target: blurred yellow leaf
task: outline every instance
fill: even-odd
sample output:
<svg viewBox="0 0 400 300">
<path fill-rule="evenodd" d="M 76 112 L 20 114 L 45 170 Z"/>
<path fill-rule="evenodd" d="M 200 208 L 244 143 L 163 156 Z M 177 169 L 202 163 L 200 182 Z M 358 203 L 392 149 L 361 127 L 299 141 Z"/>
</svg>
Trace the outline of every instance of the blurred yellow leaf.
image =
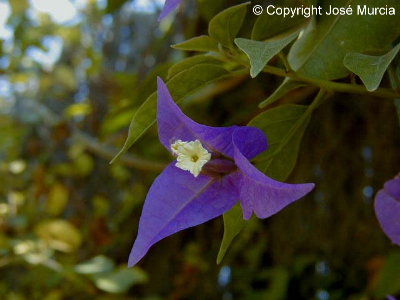
<svg viewBox="0 0 400 300">
<path fill-rule="evenodd" d="M 35 231 L 36 234 L 45 241 L 54 249 L 64 252 L 72 252 L 78 249 L 81 243 L 82 239 L 80 232 L 72 224 L 65 220 L 59 219 L 55 219 L 53 220 L 47 220 L 40 223 L 36 226 Z"/>
<path fill-rule="evenodd" d="M 83 153 L 75 158 L 73 162 L 74 166 L 74 169 L 78 175 L 83 176 L 89 175 L 89 174 L 92 170 L 94 166 L 94 163 L 92 158 L 90 155 Z"/>
<path fill-rule="evenodd" d="M 73 90 L 76 88 L 77 84 L 76 80 L 75 75 L 72 68 L 69 67 L 64 65 L 58 65 L 54 71 L 55 80 L 66 87 L 68 89 Z"/>
<path fill-rule="evenodd" d="M 92 110 L 90 105 L 86 103 L 77 103 L 71 105 L 65 109 L 64 113 L 66 116 L 71 118 L 72 117 L 84 116 L 90 114 Z"/>
<path fill-rule="evenodd" d="M 14 1 L 16 0 L 10 0 L 9 3 L 11 7 L 13 14 L 20 14 L 24 13 L 27 8 L 28 10 L 29 5 L 28 0 L 20 0 Z"/>
<path fill-rule="evenodd" d="M 96 286 L 101 290 L 111 293 L 123 293 L 127 291 L 132 285 L 142 284 L 147 282 L 148 278 L 147 274 L 142 270 L 137 267 L 130 268 L 122 267 L 110 273 L 101 273 L 93 275 L 93 280 Z"/>
<path fill-rule="evenodd" d="M 64 208 L 68 201 L 69 197 L 69 191 L 65 186 L 60 183 L 55 183 L 51 188 L 48 195 L 46 208 L 48 213 L 54 216 L 56 216 L 63 212 Z"/>
</svg>

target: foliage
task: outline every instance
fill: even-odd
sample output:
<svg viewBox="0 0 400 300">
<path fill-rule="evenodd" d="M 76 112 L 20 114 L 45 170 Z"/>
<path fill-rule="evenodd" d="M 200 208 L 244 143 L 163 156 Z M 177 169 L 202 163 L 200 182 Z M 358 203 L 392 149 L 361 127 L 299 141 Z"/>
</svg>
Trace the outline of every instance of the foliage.
<svg viewBox="0 0 400 300">
<path fill-rule="evenodd" d="M 30 1 L 9 1 L 11 12 L 7 22 L 13 37 L 0 39 L 0 177 L 0 299 L 312 299 L 383 299 L 387 294 L 400 295 L 398 278 L 399 252 L 381 232 L 374 215 L 372 198 L 384 182 L 399 172 L 400 123 L 400 61 L 399 56 L 400 2 L 396 0 L 282 1 L 281 6 L 321 5 L 325 9 L 329 6 L 363 5 L 396 7 L 396 16 L 367 16 L 351 15 L 286 18 L 252 14 L 252 5 L 269 1 L 209 0 L 185 0 L 176 14 L 158 24 L 156 11 L 148 13 L 131 9 L 136 0 L 86 1 L 73 22 L 59 24 L 43 12 L 33 17 Z M 291 182 L 315 182 L 317 187 L 314 193 L 269 219 L 242 221 L 238 205 L 220 218 L 161 241 L 136 268 L 127 269 L 127 258 L 135 236 L 144 199 L 153 180 L 172 159 L 160 145 L 155 128 L 157 75 L 164 79 L 172 95 L 186 113 L 199 122 L 213 126 L 248 125 L 260 128 L 267 135 L 270 149 L 252 160 L 258 168 L 274 179 Z M 62 49 L 54 61 L 50 62 L 55 43 Z"/>
</svg>

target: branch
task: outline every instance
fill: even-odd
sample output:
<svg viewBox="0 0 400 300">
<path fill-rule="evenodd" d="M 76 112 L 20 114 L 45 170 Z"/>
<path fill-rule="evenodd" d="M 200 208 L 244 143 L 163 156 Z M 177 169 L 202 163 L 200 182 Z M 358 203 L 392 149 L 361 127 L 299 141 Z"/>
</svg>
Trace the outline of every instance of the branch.
<svg viewBox="0 0 400 300">
<path fill-rule="evenodd" d="M 396 92 L 391 89 L 385 88 L 380 88 L 370 93 L 363 85 L 357 85 L 318 79 L 308 77 L 292 72 L 287 72 L 283 69 L 267 65 L 263 70 L 263 72 L 283 77 L 289 77 L 299 81 L 307 82 L 327 90 L 339 92 L 344 92 L 358 94 L 366 94 L 383 98 L 389 98 L 391 99 L 400 97 L 400 94 Z"/>
<path fill-rule="evenodd" d="M 75 129 L 74 134 L 74 138 L 78 139 L 88 150 L 97 155 L 106 159 L 111 160 L 115 155 L 118 151 L 116 148 L 104 145 L 94 138 Z M 119 162 L 127 166 L 143 170 L 149 170 L 158 172 L 163 170 L 166 165 L 162 163 L 144 159 L 143 158 L 139 158 L 130 154 L 126 154 L 120 158 Z"/>
</svg>

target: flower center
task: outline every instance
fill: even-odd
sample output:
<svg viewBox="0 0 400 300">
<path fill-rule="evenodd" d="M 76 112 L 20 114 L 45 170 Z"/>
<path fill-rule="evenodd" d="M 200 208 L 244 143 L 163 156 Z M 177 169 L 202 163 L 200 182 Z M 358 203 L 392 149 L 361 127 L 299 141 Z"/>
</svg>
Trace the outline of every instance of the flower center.
<svg viewBox="0 0 400 300">
<path fill-rule="evenodd" d="M 178 140 L 171 144 L 171 149 L 177 157 L 177 162 L 175 166 L 183 170 L 188 171 L 196 177 L 199 175 L 203 167 L 211 158 L 211 154 L 204 148 L 199 140 L 192 141 L 186 142 Z"/>
</svg>

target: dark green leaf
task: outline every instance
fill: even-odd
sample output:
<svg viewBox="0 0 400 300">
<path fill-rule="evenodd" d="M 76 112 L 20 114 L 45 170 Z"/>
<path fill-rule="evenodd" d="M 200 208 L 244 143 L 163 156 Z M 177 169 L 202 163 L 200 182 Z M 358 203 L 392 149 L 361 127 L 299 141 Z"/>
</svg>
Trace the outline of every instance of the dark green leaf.
<svg viewBox="0 0 400 300">
<path fill-rule="evenodd" d="M 175 64 L 169 69 L 167 78 L 169 79 L 181 72 L 186 70 L 196 65 L 203 64 L 212 64 L 221 65 L 222 63 L 221 61 L 217 59 L 212 56 L 206 55 L 197 55 L 185 59 Z"/>
<path fill-rule="evenodd" d="M 224 9 L 227 5 L 227 0 L 215 0 L 211 1 L 205 0 L 199 0 L 201 1 L 197 1 L 198 9 L 199 12 L 203 19 L 208 23 L 216 14 Z"/>
<path fill-rule="evenodd" d="M 173 48 L 186 51 L 195 51 L 206 52 L 211 51 L 218 52 L 218 43 L 213 39 L 206 35 L 202 35 L 202 36 L 195 37 L 180 43 L 171 46 Z"/>
<path fill-rule="evenodd" d="M 258 17 L 253 27 L 251 37 L 252 40 L 265 40 L 281 34 L 292 29 L 302 26 L 307 20 L 301 15 L 296 15 L 292 18 L 285 18 L 281 15 L 273 14 L 275 15 L 271 15 L 264 13 L 259 16 Z M 296 7 L 301 6 L 300 1 L 296 1 L 293 4 L 293 0 L 288 0 L 284 1 L 280 1 L 279 4 L 280 7 Z"/>
<path fill-rule="evenodd" d="M 135 103 L 140 103 L 146 100 L 153 92 L 157 87 L 157 77 L 166 78 L 169 70 L 172 65 L 172 63 L 168 62 L 169 63 L 164 63 L 155 67 L 146 77 L 140 84 L 137 89 L 137 95 L 135 98 Z"/>
<path fill-rule="evenodd" d="M 259 107 L 262 108 L 268 105 L 273 103 L 278 100 L 289 92 L 299 87 L 304 86 L 307 84 L 297 81 L 296 81 L 290 78 L 285 78 L 281 85 L 265 100 L 259 104 Z"/>
<path fill-rule="evenodd" d="M 173 98 L 177 102 L 181 101 L 186 96 L 198 90 L 212 82 L 216 81 L 225 77 L 228 77 L 229 73 L 223 68 L 217 65 L 211 64 L 200 64 L 178 74 L 168 81 L 167 85 Z M 111 163 L 115 161 L 120 156 L 126 152 L 155 122 L 156 116 L 156 109 L 157 93 L 153 92 L 139 108 L 134 115 L 130 125 L 127 139 L 123 147 L 120 151 L 114 158 Z"/>
<path fill-rule="evenodd" d="M 250 61 L 251 67 L 250 74 L 253 78 L 257 76 L 263 69 L 268 62 L 292 41 L 298 36 L 298 31 L 287 36 L 277 37 L 263 42 L 251 40 L 240 38 L 235 39 L 236 44 L 242 51 L 246 53 Z"/>
<path fill-rule="evenodd" d="M 307 76 L 316 78 L 329 80 L 341 78 L 346 76 L 350 73 L 343 64 L 344 56 L 348 53 L 353 52 L 378 51 L 387 51 L 391 44 L 400 35 L 400 19 L 398 16 L 382 15 L 357 15 L 357 4 L 361 7 L 367 4 L 365 0 L 339 0 L 335 2 L 335 6 L 340 7 L 351 5 L 353 9 L 353 14 L 349 15 L 323 15 L 319 18 L 317 24 L 310 23 L 307 29 L 302 35 L 300 39 L 296 41 L 292 47 L 288 57 L 291 67 L 296 71 Z M 398 12 L 400 9 L 400 1 L 396 0 L 370 0 L 367 7 L 394 7 Z M 333 2 L 329 0 L 321 0 L 322 11 L 327 11 L 329 6 Z"/>
<path fill-rule="evenodd" d="M 310 119 L 310 115 L 307 111 L 307 106 L 296 105 L 290 104 L 271 109 L 255 117 L 248 125 L 260 128 L 266 135 L 268 139 L 269 147 L 267 151 L 255 158 L 255 162 L 257 167 L 269 176 L 277 180 L 283 181 L 287 179 L 294 167 L 296 162 L 299 146 L 306 128 Z M 234 208 L 223 215 L 224 219 L 224 234 L 217 259 L 217 263 L 220 263 L 233 240 L 247 223 L 243 220 L 241 207 L 238 203 Z"/>
<path fill-rule="evenodd" d="M 295 165 L 297 159 L 298 151 L 304 132 L 310 120 L 310 116 L 307 112 L 307 106 L 295 105 L 289 105 L 284 105 L 268 110 L 254 118 L 248 125 L 260 128 L 266 135 L 268 139 L 269 147 L 267 151 L 256 157 L 255 162 L 257 167 L 269 176 L 277 180 L 283 181 L 289 176 Z"/>
<path fill-rule="evenodd" d="M 238 202 L 232 209 L 227 212 L 223 214 L 224 228 L 224 233 L 223 237 L 217 258 L 217 265 L 221 262 L 234 238 L 238 235 L 244 226 L 245 226 L 246 222 L 243 218 L 242 208 Z"/>
<path fill-rule="evenodd" d="M 247 6 L 250 2 L 245 3 L 231 7 L 223 11 L 218 14 L 209 22 L 209 26 L 208 30 L 209 32 L 209 36 L 223 45 L 229 48 L 233 48 L 233 41 L 240 29 L 246 14 L 247 10 Z"/>
<path fill-rule="evenodd" d="M 380 271 L 377 284 L 375 293 L 378 297 L 382 298 L 389 294 L 395 294 L 400 292 L 400 276 L 399 278 L 400 270 L 400 252 L 393 252 L 387 256 L 384 264 Z"/>
<path fill-rule="evenodd" d="M 379 86 L 382 79 L 388 67 L 399 51 L 400 49 L 400 44 L 394 48 L 390 51 L 384 55 L 380 56 L 375 56 L 367 55 L 359 53 L 349 53 L 345 56 L 344 61 L 344 65 L 352 72 L 360 77 L 366 87 L 368 91 L 372 91 L 376 90 Z"/>
</svg>

